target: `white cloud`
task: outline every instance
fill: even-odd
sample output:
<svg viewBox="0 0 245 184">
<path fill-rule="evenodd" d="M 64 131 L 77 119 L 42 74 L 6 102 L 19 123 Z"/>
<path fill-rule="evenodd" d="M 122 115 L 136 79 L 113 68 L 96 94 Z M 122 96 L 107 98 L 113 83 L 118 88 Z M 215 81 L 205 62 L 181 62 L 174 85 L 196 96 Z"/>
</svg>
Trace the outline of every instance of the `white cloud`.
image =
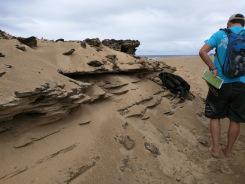
<svg viewBox="0 0 245 184">
<path fill-rule="evenodd" d="M 29 36 L 34 35 L 40 37 L 45 37 L 51 39 L 63 38 L 68 39 L 84 39 L 88 37 L 92 37 L 124 39 L 137 39 L 141 41 L 141 45 L 138 51 L 139 54 L 196 54 L 198 49 L 202 45 L 204 40 L 221 27 L 225 27 L 228 17 L 235 12 L 239 12 L 244 13 L 245 1 L 241 0 L 232 1 L 228 0 L 218 0 L 214 1 L 208 0 L 204 1 L 194 0 L 183 1 L 183 0 L 113 0 L 105 0 L 101 1 L 97 0 L 41 0 L 7 0 L 0 0 L 1 5 L 0 10 L 0 28 L 18 36 Z"/>
</svg>

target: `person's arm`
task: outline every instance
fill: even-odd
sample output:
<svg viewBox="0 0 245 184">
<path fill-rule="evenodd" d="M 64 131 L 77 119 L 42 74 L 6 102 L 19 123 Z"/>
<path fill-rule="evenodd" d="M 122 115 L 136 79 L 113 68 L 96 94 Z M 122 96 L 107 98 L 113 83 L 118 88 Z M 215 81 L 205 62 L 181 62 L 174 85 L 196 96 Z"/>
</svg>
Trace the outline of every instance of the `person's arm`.
<svg viewBox="0 0 245 184">
<path fill-rule="evenodd" d="M 199 53 L 199 55 L 203 61 L 204 61 L 209 68 L 210 72 L 211 70 L 216 76 L 217 74 L 217 69 L 216 69 L 214 64 L 208 54 L 212 49 L 208 44 L 204 44 L 200 50 Z"/>
</svg>

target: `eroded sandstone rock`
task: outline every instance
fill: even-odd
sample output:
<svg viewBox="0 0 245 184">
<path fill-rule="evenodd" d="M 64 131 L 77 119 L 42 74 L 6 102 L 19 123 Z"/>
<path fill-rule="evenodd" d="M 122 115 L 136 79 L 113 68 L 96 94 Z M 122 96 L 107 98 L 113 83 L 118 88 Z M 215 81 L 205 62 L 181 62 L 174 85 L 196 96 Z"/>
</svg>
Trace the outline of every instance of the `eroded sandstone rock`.
<svg viewBox="0 0 245 184">
<path fill-rule="evenodd" d="M 16 39 L 18 39 L 20 43 L 24 44 L 32 48 L 38 47 L 37 46 L 37 38 L 33 36 L 26 38 L 19 37 Z"/>
<path fill-rule="evenodd" d="M 91 39 L 88 38 L 84 40 L 86 43 L 93 47 L 100 47 L 101 45 L 101 40 L 100 42 L 99 38 L 95 38 Z"/>
<path fill-rule="evenodd" d="M 0 39 L 10 39 L 14 38 L 14 37 L 7 33 L 1 30 L 0 31 Z"/>
<path fill-rule="evenodd" d="M 0 57 L 5 57 L 5 55 L 0 52 Z"/>
<path fill-rule="evenodd" d="M 145 142 L 144 144 L 145 148 L 149 151 L 155 156 L 156 156 L 160 155 L 160 151 L 159 150 L 155 145 L 151 143 Z"/>
<path fill-rule="evenodd" d="M 31 91 L 16 91 L 14 97 L 7 102 L 0 101 L 0 122 L 13 119 L 16 115 L 25 113 L 23 114 L 34 113 L 39 114 L 43 117 L 51 121 L 54 121 L 62 118 L 66 115 L 73 109 L 77 107 L 81 104 L 87 102 L 87 96 L 88 95 L 84 94 L 86 89 L 91 85 L 87 83 L 80 83 L 80 85 L 72 88 L 68 90 L 64 88 L 66 86 L 56 83 L 46 83 L 37 88 L 36 88 Z"/>
<path fill-rule="evenodd" d="M 59 41 L 63 42 L 66 41 L 62 38 L 55 40 L 55 42 L 59 42 Z"/>
<path fill-rule="evenodd" d="M 75 49 L 71 49 L 68 51 L 63 53 L 63 55 L 68 55 L 66 56 L 72 55 L 75 51 Z"/>
<path fill-rule="evenodd" d="M 7 73 L 5 72 L 0 72 L 0 77 L 1 77 Z"/>
<path fill-rule="evenodd" d="M 130 150 L 132 150 L 135 146 L 135 141 L 134 140 L 129 137 L 131 136 L 126 135 L 128 136 L 120 136 L 119 139 L 119 143 L 123 145 L 125 149 Z"/>
<path fill-rule="evenodd" d="M 104 64 L 100 61 L 96 60 L 91 60 L 93 61 L 90 61 L 87 63 L 89 66 L 98 67 L 102 66 Z"/>
<path fill-rule="evenodd" d="M 102 41 L 102 44 L 111 48 L 115 50 L 123 52 L 128 54 L 135 55 L 136 49 L 140 44 L 141 43 L 137 40 L 120 40 L 110 39 L 106 39 Z"/>
<path fill-rule="evenodd" d="M 86 48 L 86 44 L 85 41 L 81 41 L 80 44 L 82 48 Z"/>
<path fill-rule="evenodd" d="M 99 39 L 87 39 L 83 42 L 77 41 L 62 42 L 62 39 L 58 45 L 54 41 L 42 40 L 37 40 L 35 37 L 23 38 L 10 37 L 16 39 L 6 40 L 1 40 L 0 45 L 1 51 L 11 54 L 6 54 L 8 63 L 3 63 L 4 59 L 0 58 L 2 67 L 0 70 L 1 81 L 0 79 L 1 86 L 6 86 L 6 88 L 0 88 L 0 122 L 13 119 L 16 115 L 23 114 L 36 113 L 43 117 L 48 118 L 48 122 L 57 120 L 68 114 L 73 108 L 77 107 L 81 104 L 90 103 L 113 96 L 128 93 L 130 89 L 125 86 L 129 84 L 115 82 L 101 87 L 95 85 L 91 86 L 72 79 L 67 77 L 90 74 L 121 73 L 152 72 L 160 70 L 164 70 L 168 66 L 161 62 L 139 59 L 127 54 L 117 52 L 102 45 Z M 142 111 L 136 112 L 132 107 L 127 115 L 130 117 L 143 117 L 146 107 L 142 107 Z M 40 49 L 38 48 L 33 51 L 22 54 L 17 49 L 22 51 L 29 50 L 26 46 L 19 44 L 18 41 L 33 48 L 40 44 Z M 75 50 L 70 48 L 76 48 L 76 53 L 73 57 L 66 57 L 62 56 L 62 51 L 69 51 L 63 54 L 71 55 Z M 81 42 L 81 47 L 90 45 L 96 49 L 89 48 L 85 50 L 79 48 Z M 9 38 L 6 33 L 0 31 L 0 37 Z M 97 48 L 102 48 L 105 50 L 100 53 L 96 52 Z M 7 49 L 16 47 L 17 48 L 10 51 Z M 153 106 L 158 103 L 149 104 L 149 107 Z M 127 45 L 130 43 L 123 42 Z M 131 45 L 138 45 L 133 43 Z"/>
<path fill-rule="evenodd" d="M 25 46 L 22 46 L 16 45 L 16 48 L 22 51 L 26 51 L 26 50 Z"/>
</svg>

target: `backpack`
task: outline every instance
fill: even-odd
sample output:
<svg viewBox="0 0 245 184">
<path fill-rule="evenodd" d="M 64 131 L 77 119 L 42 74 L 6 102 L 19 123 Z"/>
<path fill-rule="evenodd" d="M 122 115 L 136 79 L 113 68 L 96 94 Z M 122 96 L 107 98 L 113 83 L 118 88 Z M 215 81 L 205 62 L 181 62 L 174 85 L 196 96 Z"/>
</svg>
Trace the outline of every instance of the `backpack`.
<svg viewBox="0 0 245 184">
<path fill-rule="evenodd" d="M 167 72 L 161 72 L 159 75 L 159 77 L 161 80 L 164 86 L 168 89 L 173 93 L 175 94 L 179 94 L 180 97 L 185 98 L 186 98 L 188 93 L 189 93 L 190 87 L 190 86 L 184 79 L 177 75 L 172 74 Z"/>
<path fill-rule="evenodd" d="M 223 66 L 222 65 L 217 54 L 218 61 L 222 69 L 223 74 L 228 77 L 231 78 L 241 77 L 241 76 L 245 75 L 245 30 L 243 30 L 237 34 L 232 32 L 230 29 L 219 29 L 226 33 L 228 38 L 228 43 L 225 58 Z"/>
</svg>

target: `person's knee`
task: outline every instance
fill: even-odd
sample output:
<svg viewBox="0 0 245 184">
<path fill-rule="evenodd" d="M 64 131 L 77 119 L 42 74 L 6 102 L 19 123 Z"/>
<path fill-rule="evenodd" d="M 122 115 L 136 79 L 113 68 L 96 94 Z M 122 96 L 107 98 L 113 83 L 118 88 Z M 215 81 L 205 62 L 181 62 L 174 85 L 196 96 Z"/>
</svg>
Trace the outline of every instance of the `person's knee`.
<svg viewBox="0 0 245 184">
<path fill-rule="evenodd" d="M 240 127 L 240 122 L 235 121 L 230 119 L 230 125 L 238 127 Z"/>
</svg>

